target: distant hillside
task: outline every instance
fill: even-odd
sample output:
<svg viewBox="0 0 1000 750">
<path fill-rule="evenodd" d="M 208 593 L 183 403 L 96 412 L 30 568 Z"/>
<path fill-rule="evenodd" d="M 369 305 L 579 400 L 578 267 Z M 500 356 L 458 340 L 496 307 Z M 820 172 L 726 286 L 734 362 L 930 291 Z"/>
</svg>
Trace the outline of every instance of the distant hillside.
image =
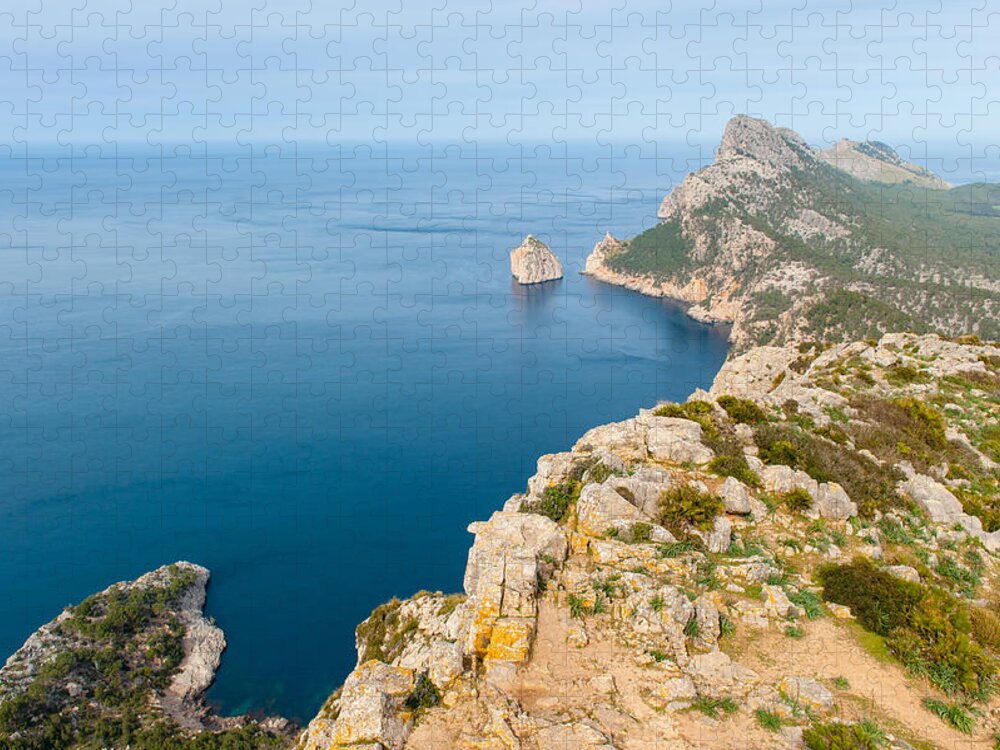
<svg viewBox="0 0 1000 750">
<path fill-rule="evenodd" d="M 949 335 L 972 332 L 989 339 L 1000 336 L 1000 186 L 978 184 L 953 188 L 922 168 L 906 163 L 885 144 L 842 141 L 829 151 L 814 151 L 795 133 L 743 115 L 729 122 L 713 164 L 690 175 L 664 200 L 659 212 L 662 223 L 625 242 L 606 236 L 588 258 L 585 273 L 650 294 L 674 297 L 692 304 L 691 314 L 698 319 L 733 322 L 733 348 L 739 352 L 753 345 L 820 339 L 830 341 L 872 337 L 888 331 L 938 332 Z"/>
</svg>

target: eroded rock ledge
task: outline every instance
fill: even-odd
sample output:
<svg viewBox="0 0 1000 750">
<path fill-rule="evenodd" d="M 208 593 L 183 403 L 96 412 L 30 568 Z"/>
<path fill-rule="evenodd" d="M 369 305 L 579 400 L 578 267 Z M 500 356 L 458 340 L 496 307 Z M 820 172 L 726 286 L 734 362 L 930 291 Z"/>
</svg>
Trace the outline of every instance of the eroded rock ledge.
<svg viewBox="0 0 1000 750">
<path fill-rule="evenodd" d="M 906 749 L 918 742 L 953 747 L 964 737 L 925 708 L 923 698 L 952 699 L 926 680 L 867 651 L 849 607 L 823 599 L 815 574 L 824 565 L 869 560 L 870 570 L 948 599 L 977 617 L 997 601 L 999 530 L 995 432 L 1000 383 L 1000 347 L 902 333 L 873 341 L 838 345 L 756 349 L 724 365 L 710 392 L 697 392 L 684 404 L 662 404 L 633 418 L 589 430 L 569 452 L 542 456 L 524 494 L 514 495 L 488 521 L 475 523 L 462 594 L 423 593 L 379 607 L 358 629 L 358 666 L 299 739 L 306 750 L 341 748 L 608 748 L 801 747 L 816 734 L 880 726 L 885 747 Z M 985 698 L 968 747 L 989 747 L 1000 723 L 997 699 Z M 976 642 L 971 647 L 990 660 L 1000 645 Z"/>
</svg>

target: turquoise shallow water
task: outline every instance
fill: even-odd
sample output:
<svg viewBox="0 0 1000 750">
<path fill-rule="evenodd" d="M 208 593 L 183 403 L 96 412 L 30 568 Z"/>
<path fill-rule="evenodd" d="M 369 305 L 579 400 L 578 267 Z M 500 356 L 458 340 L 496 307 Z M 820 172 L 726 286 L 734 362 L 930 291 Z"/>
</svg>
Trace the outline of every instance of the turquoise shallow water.
<svg viewBox="0 0 1000 750">
<path fill-rule="evenodd" d="M 352 629 L 377 603 L 421 589 L 459 590 L 470 536 L 465 529 L 523 487 L 539 454 L 567 449 L 590 426 L 626 417 L 662 398 L 680 398 L 710 382 L 726 355 L 725 330 L 695 324 L 673 306 L 579 276 L 586 254 L 606 230 L 626 237 L 651 224 L 660 198 L 683 173 L 631 152 L 610 160 L 602 149 L 565 152 L 495 148 L 394 150 L 391 158 L 366 148 L 291 152 L 249 146 L 237 152 L 79 152 L 71 159 L 0 160 L 0 518 L 0 652 L 9 653 L 61 607 L 111 583 L 177 559 L 197 561 L 214 571 L 207 609 L 227 632 L 229 647 L 209 698 L 224 711 L 264 710 L 306 720 L 354 664 Z M 529 231 L 549 243 L 566 266 L 566 279 L 531 288 L 512 285 L 506 253 Z"/>
</svg>

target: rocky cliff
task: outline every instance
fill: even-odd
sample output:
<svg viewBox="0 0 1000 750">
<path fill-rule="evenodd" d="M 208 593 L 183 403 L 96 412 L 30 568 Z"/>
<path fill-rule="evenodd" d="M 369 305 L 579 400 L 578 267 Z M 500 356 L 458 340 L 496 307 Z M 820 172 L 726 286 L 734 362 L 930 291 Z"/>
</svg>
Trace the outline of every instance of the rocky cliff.
<svg viewBox="0 0 1000 750">
<path fill-rule="evenodd" d="M 697 392 L 684 404 L 663 403 L 630 419 L 592 429 L 568 452 L 541 457 L 524 493 L 513 496 L 488 521 L 474 523 L 462 594 L 423 593 L 381 606 L 357 629 L 358 665 L 298 740 L 305 750 L 340 748 L 606 748 L 992 748 L 1000 723 L 996 664 L 1000 654 L 1000 504 L 997 461 L 1000 457 L 1000 346 L 929 335 L 894 334 L 859 343 L 757 348 L 725 364 L 710 392 Z"/>
<path fill-rule="evenodd" d="M 729 121 L 712 165 L 689 175 L 664 200 L 657 214 L 663 223 L 627 241 L 606 236 L 586 261 L 585 273 L 650 295 L 671 297 L 689 303 L 691 316 L 701 320 L 733 323 L 732 340 L 735 353 L 756 345 L 821 339 L 847 341 L 900 330 L 935 331 L 954 336 L 967 331 L 994 338 L 1000 335 L 1000 213 L 987 185 L 952 188 L 928 171 L 906 162 L 884 144 L 842 141 L 828 151 L 815 151 L 795 133 L 743 115 Z"/>
<path fill-rule="evenodd" d="M 213 680 L 226 644 L 222 630 L 202 614 L 210 571 L 192 563 L 180 562 L 159 568 L 132 581 L 115 584 L 68 609 L 34 633 L 0 670 L 0 746 L 7 750 L 90 747 L 123 748 L 183 747 L 196 736 L 202 747 L 279 747 L 286 744 L 287 722 L 274 718 L 261 725 L 244 717 L 223 719 L 213 714 L 203 703 L 203 695 Z"/>
</svg>

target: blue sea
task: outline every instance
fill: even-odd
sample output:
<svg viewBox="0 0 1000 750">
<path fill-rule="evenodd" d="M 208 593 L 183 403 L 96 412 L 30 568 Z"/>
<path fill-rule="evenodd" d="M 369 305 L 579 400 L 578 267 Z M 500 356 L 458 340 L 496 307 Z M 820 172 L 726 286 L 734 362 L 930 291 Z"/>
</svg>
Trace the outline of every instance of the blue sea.
<svg viewBox="0 0 1000 750">
<path fill-rule="evenodd" d="M 708 385 L 726 356 L 726 330 L 695 324 L 670 302 L 647 298 L 579 276 L 585 256 L 606 231 L 628 237 L 653 224 L 658 203 L 686 172 L 711 158 L 711 150 L 663 147 L 655 159 L 636 149 L 589 146 L 328 146 L 200 145 L 156 149 L 134 146 L 0 154 L 0 469 L 0 653 L 9 654 L 64 606 L 112 583 L 182 558 L 213 570 L 207 610 L 225 630 L 229 646 L 208 699 L 223 712 L 264 711 L 307 721 L 354 665 L 353 629 L 378 603 L 422 589 L 460 590 L 472 520 L 485 519 L 526 482 L 540 454 L 568 449 L 585 430 Z M 522 288 L 510 278 L 508 253 L 529 232 L 549 243 L 567 269 L 562 281 Z"/>
</svg>

